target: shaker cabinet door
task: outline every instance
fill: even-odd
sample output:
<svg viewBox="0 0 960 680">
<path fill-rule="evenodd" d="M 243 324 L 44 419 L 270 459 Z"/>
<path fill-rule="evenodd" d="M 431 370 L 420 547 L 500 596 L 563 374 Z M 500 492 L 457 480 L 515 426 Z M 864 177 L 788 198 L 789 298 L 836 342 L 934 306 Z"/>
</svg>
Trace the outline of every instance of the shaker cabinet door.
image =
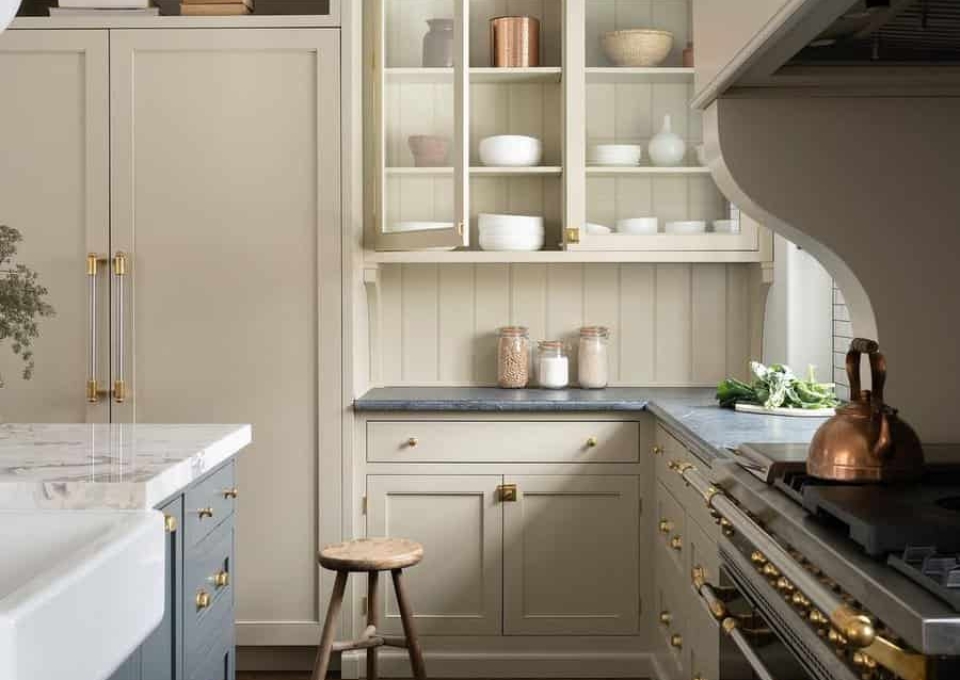
<svg viewBox="0 0 960 680">
<path fill-rule="evenodd" d="M 114 358 L 115 378 L 126 381 L 126 401 L 114 405 L 114 420 L 149 423 L 244 422 L 253 424 L 254 442 L 238 459 L 237 561 L 243 565 L 235 580 L 240 645 L 315 645 L 322 615 L 316 559 L 319 540 L 318 500 L 319 450 L 339 450 L 341 408 L 340 371 L 340 232 L 339 31 L 332 29 L 150 29 L 111 31 L 111 148 L 113 248 L 128 253 L 122 322 L 116 324 L 124 372 Z"/>
<path fill-rule="evenodd" d="M 518 501 L 504 503 L 504 593 L 506 634 L 636 634 L 639 624 L 639 479 L 633 476 L 553 475 L 507 476 L 506 482 L 517 484 Z"/>
<path fill-rule="evenodd" d="M 92 252 L 105 257 L 109 246 L 108 181 L 108 42 L 106 30 L 10 30 L 0 35 L 0 91 L 6 94 L 0 128 L 0 224 L 16 229 L 23 236 L 15 260 L 39 273 L 39 283 L 48 289 L 47 301 L 54 307 L 55 316 L 39 320 L 39 337 L 33 345 L 36 367 L 31 380 L 22 380 L 23 362 L 10 351 L 10 339 L 0 345 L 0 373 L 8 388 L 0 390 L 0 413 L 6 422 L 106 422 L 110 415 L 105 397 L 96 404 L 88 403 L 85 385 L 95 377 L 104 388 L 108 379 L 107 352 L 108 311 L 106 266 L 99 266 L 95 296 L 87 272 L 87 254 Z M 91 310 L 98 311 L 98 325 L 91 326 Z M 91 352 L 96 352 L 97 362 L 91 362 Z M 92 341 L 96 330 L 99 342 Z"/>
<path fill-rule="evenodd" d="M 497 497 L 497 490 L 502 478 L 498 475 L 372 475 L 367 477 L 368 511 L 367 536 L 403 537 L 418 541 L 424 546 L 425 555 L 421 563 L 405 572 L 406 585 L 412 601 L 419 633 L 427 635 L 499 635 L 501 631 L 501 572 L 502 506 Z M 381 599 L 383 629 L 393 634 L 403 634 L 394 596 L 391 587 Z M 382 578 L 385 589 L 391 578 Z"/>
</svg>

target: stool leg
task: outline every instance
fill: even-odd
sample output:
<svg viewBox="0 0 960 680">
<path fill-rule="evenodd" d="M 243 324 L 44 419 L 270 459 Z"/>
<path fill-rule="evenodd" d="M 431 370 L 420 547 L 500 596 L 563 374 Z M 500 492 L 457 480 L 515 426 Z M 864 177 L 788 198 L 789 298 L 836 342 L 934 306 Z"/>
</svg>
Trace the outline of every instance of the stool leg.
<svg viewBox="0 0 960 680">
<path fill-rule="evenodd" d="M 369 571 L 368 577 L 367 626 L 373 626 L 378 629 L 376 634 L 379 634 L 379 614 L 380 610 L 379 601 L 379 591 L 378 582 L 379 572 L 375 571 Z M 366 650 L 366 680 L 378 680 L 378 647 L 371 647 Z"/>
<path fill-rule="evenodd" d="M 348 572 L 338 572 L 326 616 L 312 675 L 312 680 L 324 680 L 329 666 L 337 618 L 340 612 L 348 576 Z"/>
<path fill-rule="evenodd" d="M 402 570 L 398 569 L 392 571 L 392 577 L 411 664 L 414 676 L 418 680 L 426 680 L 426 674 L 420 646 L 415 627 L 412 610 L 402 584 Z"/>
</svg>

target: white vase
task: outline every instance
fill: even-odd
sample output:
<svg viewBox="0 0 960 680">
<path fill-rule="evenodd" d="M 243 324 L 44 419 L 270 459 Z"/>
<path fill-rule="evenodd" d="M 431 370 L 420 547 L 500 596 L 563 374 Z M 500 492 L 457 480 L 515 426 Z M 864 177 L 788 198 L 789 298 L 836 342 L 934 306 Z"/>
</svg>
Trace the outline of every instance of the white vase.
<svg viewBox="0 0 960 680">
<path fill-rule="evenodd" d="M 686 145 L 683 139 L 672 131 L 671 124 L 671 117 L 668 113 L 664 118 L 662 128 L 650 141 L 648 145 L 648 153 L 653 166 L 676 166 L 681 164 L 685 155 Z"/>
</svg>

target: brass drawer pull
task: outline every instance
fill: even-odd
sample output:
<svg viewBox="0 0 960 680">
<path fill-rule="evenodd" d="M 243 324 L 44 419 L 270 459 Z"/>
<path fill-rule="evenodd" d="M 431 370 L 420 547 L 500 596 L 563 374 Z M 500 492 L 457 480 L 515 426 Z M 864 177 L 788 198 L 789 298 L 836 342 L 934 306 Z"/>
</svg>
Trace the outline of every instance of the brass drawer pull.
<svg viewBox="0 0 960 680">
<path fill-rule="evenodd" d="M 673 527 L 673 522 L 665 518 L 659 521 L 658 528 L 661 533 L 668 534 L 672 531 Z"/>
<path fill-rule="evenodd" d="M 419 442 L 418 438 L 416 437 L 409 437 L 406 442 L 407 447 L 412 448 L 414 448 L 418 446 Z"/>
<path fill-rule="evenodd" d="M 682 550 L 682 538 L 679 534 L 671 538 L 670 543 L 670 547 L 677 551 Z"/>
<path fill-rule="evenodd" d="M 229 489 L 225 489 L 222 493 L 225 499 L 237 499 L 239 494 L 238 487 L 233 487 Z"/>
<path fill-rule="evenodd" d="M 202 610 L 210 606 L 211 602 L 211 596 L 205 591 L 201 590 L 197 592 L 195 600 L 197 611 Z"/>
<path fill-rule="evenodd" d="M 672 620 L 672 614 L 668 610 L 664 610 L 659 613 L 659 621 L 661 625 L 665 626 L 669 626 Z"/>
<path fill-rule="evenodd" d="M 201 520 L 205 518 L 212 518 L 214 514 L 213 512 L 213 508 L 208 506 L 208 507 L 201 508 L 197 511 L 198 515 Z"/>
<path fill-rule="evenodd" d="M 655 455 L 660 455 L 663 453 L 664 449 L 659 445 L 654 445 L 651 450 L 654 456 Z"/>
<path fill-rule="evenodd" d="M 177 517 L 172 515 L 164 515 L 164 528 L 167 533 L 173 533 L 177 531 L 178 526 Z"/>
<path fill-rule="evenodd" d="M 214 584 L 217 588 L 221 588 L 226 586 L 230 584 L 229 572 L 225 570 L 221 570 L 214 574 L 212 579 Z"/>
<path fill-rule="evenodd" d="M 670 639 L 670 645 L 677 649 L 682 649 L 683 642 L 681 634 L 673 634 Z"/>
<path fill-rule="evenodd" d="M 498 487 L 498 494 L 500 502 L 516 502 L 518 499 L 518 489 L 516 484 L 503 484 Z"/>
</svg>

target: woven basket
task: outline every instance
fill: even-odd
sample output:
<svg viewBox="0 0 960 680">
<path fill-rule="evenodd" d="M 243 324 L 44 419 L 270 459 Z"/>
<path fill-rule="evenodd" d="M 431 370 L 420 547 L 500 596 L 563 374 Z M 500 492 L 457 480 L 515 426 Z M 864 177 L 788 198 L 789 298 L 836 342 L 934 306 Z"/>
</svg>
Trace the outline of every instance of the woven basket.
<svg viewBox="0 0 960 680">
<path fill-rule="evenodd" d="M 673 44 L 673 34 L 668 31 L 649 29 L 632 29 L 608 32 L 603 35 L 602 42 L 604 51 L 609 60 L 617 66 L 640 67 L 650 67 L 659 65 L 671 51 Z"/>
</svg>

